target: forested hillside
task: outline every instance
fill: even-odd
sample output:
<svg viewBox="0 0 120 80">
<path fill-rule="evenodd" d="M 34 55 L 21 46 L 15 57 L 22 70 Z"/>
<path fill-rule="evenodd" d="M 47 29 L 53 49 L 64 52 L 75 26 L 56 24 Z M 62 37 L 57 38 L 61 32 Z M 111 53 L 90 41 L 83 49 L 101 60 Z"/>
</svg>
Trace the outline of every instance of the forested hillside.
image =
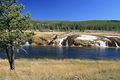
<svg viewBox="0 0 120 80">
<path fill-rule="evenodd" d="M 30 28 L 34 30 L 45 31 L 51 31 L 49 30 L 58 31 L 71 31 L 75 30 L 79 31 L 90 30 L 97 30 L 112 31 L 120 31 L 120 21 L 116 20 L 96 20 L 82 21 L 37 21 L 33 20 L 32 23 L 33 23 L 33 27 Z"/>
</svg>

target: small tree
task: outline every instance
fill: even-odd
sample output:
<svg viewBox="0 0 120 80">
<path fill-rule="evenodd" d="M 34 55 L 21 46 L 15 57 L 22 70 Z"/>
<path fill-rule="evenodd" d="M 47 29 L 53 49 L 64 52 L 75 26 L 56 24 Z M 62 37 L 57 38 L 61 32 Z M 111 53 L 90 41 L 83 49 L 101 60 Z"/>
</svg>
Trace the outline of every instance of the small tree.
<svg viewBox="0 0 120 80">
<path fill-rule="evenodd" d="M 30 34 L 31 33 L 25 32 L 31 25 L 30 20 L 30 16 L 29 14 L 23 15 L 22 16 L 21 10 L 25 7 L 21 4 L 20 3 L 19 5 L 17 0 L 0 0 L 0 49 L 2 49 L 6 51 L 6 53 L 10 67 L 11 70 L 14 70 L 15 68 L 14 59 L 16 51 L 16 49 L 21 48 L 22 46 L 26 41 L 26 39 L 27 41 L 30 37 L 29 38 Z"/>
</svg>

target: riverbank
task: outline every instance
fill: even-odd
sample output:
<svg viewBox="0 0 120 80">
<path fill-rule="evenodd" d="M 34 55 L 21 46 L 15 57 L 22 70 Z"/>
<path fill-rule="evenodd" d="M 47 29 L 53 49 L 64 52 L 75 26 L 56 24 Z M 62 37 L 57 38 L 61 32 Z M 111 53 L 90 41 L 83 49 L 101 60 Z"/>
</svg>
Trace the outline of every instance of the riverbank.
<svg viewBox="0 0 120 80">
<path fill-rule="evenodd" d="M 15 71 L 11 71 L 8 69 L 9 67 L 7 60 L 0 60 L 0 80 L 33 80 L 119 80 L 120 78 L 120 61 L 100 61 L 84 60 L 74 59 L 76 60 L 70 59 L 62 60 L 44 59 L 37 59 L 31 60 L 23 59 L 20 59 L 16 60 L 16 69 Z"/>
<path fill-rule="evenodd" d="M 120 46 L 120 34 L 118 33 L 95 33 L 79 32 L 34 32 L 33 41 L 32 45 L 35 45 L 40 46 L 38 45 L 47 46 L 69 46 L 84 47 L 115 47 L 119 48 Z"/>
</svg>

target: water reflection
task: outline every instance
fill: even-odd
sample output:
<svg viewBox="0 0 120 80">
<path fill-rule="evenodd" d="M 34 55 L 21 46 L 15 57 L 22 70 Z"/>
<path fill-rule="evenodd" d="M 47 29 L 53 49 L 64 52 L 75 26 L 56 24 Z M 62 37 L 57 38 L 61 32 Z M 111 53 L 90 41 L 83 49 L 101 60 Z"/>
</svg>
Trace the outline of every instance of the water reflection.
<svg viewBox="0 0 120 80">
<path fill-rule="evenodd" d="M 64 54 L 63 50 L 63 47 L 59 47 L 61 48 L 56 48 L 57 57 L 59 58 L 63 58 L 64 57 L 63 52 Z"/>
</svg>

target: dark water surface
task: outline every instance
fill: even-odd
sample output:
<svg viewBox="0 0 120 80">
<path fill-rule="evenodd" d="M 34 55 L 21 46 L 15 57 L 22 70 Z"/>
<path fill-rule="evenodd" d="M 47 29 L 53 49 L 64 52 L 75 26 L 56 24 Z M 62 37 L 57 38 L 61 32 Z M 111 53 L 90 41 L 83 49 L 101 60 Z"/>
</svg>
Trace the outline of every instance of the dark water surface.
<svg viewBox="0 0 120 80">
<path fill-rule="evenodd" d="M 16 58 L 28 58 L 33 59 L 31 58 L 35 59 L 42 58 L 59 59 L 87 59 L 102 60 L 108 59 L 113 60 L 120 60 L 120 48 L 88 48 L 72 47 L 27 47 L 25 48 L 27 52 L 27 54 L 25 51 L 21 50 L 19 51 L 21 52 L 16 55 Z M 1 52 L 0 55 L 1 58 L 5 56 L 5 53 L 4 56 Z"/>
</svg>

